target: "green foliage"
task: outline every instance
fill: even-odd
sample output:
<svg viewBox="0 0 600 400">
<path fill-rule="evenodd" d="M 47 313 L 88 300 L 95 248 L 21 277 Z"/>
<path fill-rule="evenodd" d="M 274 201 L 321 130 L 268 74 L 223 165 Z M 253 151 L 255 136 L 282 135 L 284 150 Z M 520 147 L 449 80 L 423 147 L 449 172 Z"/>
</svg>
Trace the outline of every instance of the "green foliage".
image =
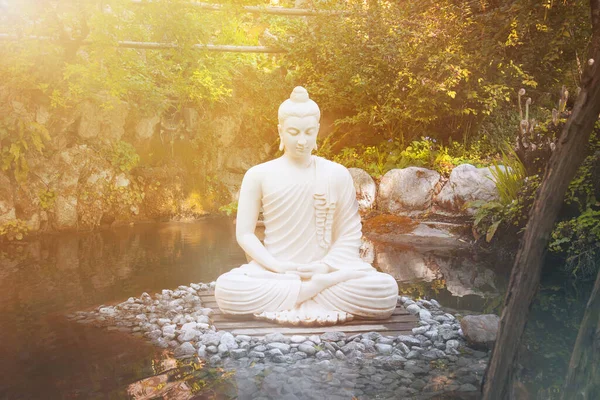
<svg viewBox="0 0 600 400">
<path fill-rule="evenodd" d="M 238 207 L 238 203 L 239 202 L 235 201 L 225 205 L 219 207 L 219 211 L 229 216 L 235 215 L 237 212 Z"/>
<path fill-rule="evenodd" d="M 568 220 L 559 222 L 555 227 L 552 233 L 552 238 L 549 246 L 551 251 L 566 254 L 566 264 L 564 268 L 576 277 L 582 279 L 593 279 L 596 275 L 597 271 L 600 266 L 600 210 L 596 210 L 588 209 L 576 217 Z M 600 202 L 595 206 L 600 207 Z"/>
<path fill-rule="evenodd" d="M 112 144 L 108 158 L 113 166 L 122 172 L 128 172 L 135 168 L 139 162 L 140 158 L 135 149 L 130 143 L 123 141 L 118 141 Z"/>
<path fill-rule="evenodd" d="M 367 146 L 345 147 L 337 154 L 330 155 L 333 160 L 349 168 L 353 167 L 363 169 L 375 178 L 379 178 L 388 171 L 395 168 L 403 168 L 414 166 L 434 169 L 447 177 L 455 166 L 466 163 L 470 163 L 479 167 L 486 164 L 476 149 L 472 147 L 468 149 L 456 142 L 451 142 L 449 146 L 440 145 L 435 139 L 423 137 L 419 140 L 415 140 L 403 149 L 400 142 L 391 140 L 385 141 L 376 146 Z M 327 155 L 324 150 L 321 154 Z"/>
<path fill-rule="evenodd" d="M 29 233 L 29 229 L 25 221 L 18 219 L 10 221 L 6 222 L 0 225 L 0 241 L 5 240 L 10 241 L 17 240 L 21 240 Z"/>
<path fill-rule="evenodd" d="M 553 230 L 549 248 L 555 255 L 565 259 L 561 268 L 578 279 L 585 280 L 594 277 L 599 267 L 600 251 L 600 203 L 598 199 L 600 192 L 600 142 L 599 136 L 600 123 L 598 123 L 590 138 L 587 148 L 588 155 L 573 178 L 565 195 L 563 211 Z M 486 241 L 490 242 L 500 227 L 506 232 L 517 234 L 524 228 L 540 181 L 539 174 L 522 179 L 526 174 L 524 168 L 512 150 L 502 153 L 502 163 L 511 167 L 506 171 L 499 169 L 494 165 L 492 171 L 500 193 L 500 200 L 495 202 L 472 202 L 466 206 L 476 208 L 473 231 L 476 237 L 485 236 Z"/>
<path fill-rule="evenodd" d="M 576 54 L 582 54 L 590 34 L 589 25 L 579 23 L 590 16 L 585 1 L 542 3 L 535 1 L 482 2 L 422 1 L 398 2 L 353 0 L 346 3 L 344 17 L 324 17 L 311 20 L 311 24 L 292 26 L 288 31 L 289 42 L 283 44 L 290 52 L 284 61 L 297 81 L 305 84 L 318 102 L 328 109 L 339 111 L 336 123 L 372 127 L 383 139 L 398 138 L 403 145 L 423 135 L 445 140 L 450 137 L 466 139 L 480 133 L 479 128 L 485 119 L 489 128 L 495 125 L 493 113 L 509 104 L 512 87 L 526 87 L 534 90 L 541 81 L 547 88 L 565 80 L 565 72 L 577 65 Z M 482 133 L 493 147 L 498 129 Z"/>
<path fill-rule="evenodd" d="M 526 176 L 526 172 L 523 164 L 517 156 L 513 149 L 508 144 L 504 144 L 507 151 L 501 150 L 502 156 L 500 164 L 494 161 L 490 169 L 495 184 L 498 190 L 500 201 L 502 205 L 508 205 L 517 200 L 520 191 Z"/>
<path fill-rule="evenodd" d="M 494 236 L 500 224 L 506 220 L 506 212 L 505 207 L 502 203 L 495 201 L 486 202 L 488 201 L 479 200 L 467 203 L 466 206 L 476 209 L 473 223 L 473 231 L 477 240 L 481 235 L 485 235 L 485 240 L 489 243 Z"/>
<path fill-rule="evenodd" d="M 554 253 L 563 255 L 565 260 L 564 270 L 581 280 L 594 279 L 600 265 L 600 156 L 600 123 L 597 123 L 594 131 L 591 136 L 588 147 L 589 155 L 584 161 L 578 170 L 575 177 L 571 182 L 565 196 L 565 203 L 567 207 L 576 206 L 576 210 L 572 210 L 557 223 L 553 231 L 549 247 Z"/>
<path fill-rule="evenodd" d="M 466 203 L 466 207 L 475 209 L 473 225 L 473 232 L 476 238 L 484 237 L 487 243 L 490 243 L 502 225 L 507 232 L 518 233 L 525 225 L 527 221 L 530 209 L 533 203 L 535 195 L 540 183 L 540 176 L 531 176 L 523 180 L 520 188 L 515 197 L 508 197 L 503 201 L 477 201 Z M 513 234 L 512 239 L 517 237 Z"/>
<path fill-rule="evenodd" d="M 0 97 L 0 168 L 5 171 L 9 169 L 13 171 L 16 179 L 21 182 L 25 181 L 28 175 L 29 168 L 28 159 L 29 157 L 42 154 L 46 142 L 50 140 L 50 135 L 47 128 L 35 120 L 35 114 L 27 108 L 25 104 L 15 100 L 2 104 L 2 100 Z"/>
<path fill-rule="evenodd" d="M 145 196 L 145 193 L 142 186 L 135 181 L 131 181 L 130 185 L 123 187 L 116 187 L 112 184 L 108 182 L 106 183 L 104 193 L 106 193 L 106 203 L 114 215 L 134 215 L 138 213 L 140 205 Z"/>
<path fill-rule="evenodd" d="M 596 202 L 600 197 L 598 180 L 600 179 L 600 122 L 597 122 L 595 128 L 590 138 L 588 148 L 589 156 L 585 158 L 582 164 L 579 168 L 574 178 L 570 183 L 565 198 L 566 204 L 575 204 L 580 212 L 586 211 L 593 206 L 597 206 Z"/>
<path fill-rule="evenodd" d="M 40 207 L 44 210 L 49 210 L 53 209 L 56 200 L 56 196 L 57 196 L 55 191 L 48 189 L 43 189 L 38 192 L 38 196 L 40 204 Z"/>
</svg>

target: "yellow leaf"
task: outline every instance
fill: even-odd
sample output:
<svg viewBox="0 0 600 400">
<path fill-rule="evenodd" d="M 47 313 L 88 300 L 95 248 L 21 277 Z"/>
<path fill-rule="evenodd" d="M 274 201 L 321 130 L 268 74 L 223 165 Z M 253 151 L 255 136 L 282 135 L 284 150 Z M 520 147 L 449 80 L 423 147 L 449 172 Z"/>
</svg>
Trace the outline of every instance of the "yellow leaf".
<svg viewBox="0 0 600 400">
<path fill-rule="evenodd" d="M 489 228 L 486 235 L 486 242 L 488 242 L 489 243 L 492 239 L 497 230 L 498 227 L 501 222 L 502 221 L 497 221 L 489 227 Z"/>
</svg>

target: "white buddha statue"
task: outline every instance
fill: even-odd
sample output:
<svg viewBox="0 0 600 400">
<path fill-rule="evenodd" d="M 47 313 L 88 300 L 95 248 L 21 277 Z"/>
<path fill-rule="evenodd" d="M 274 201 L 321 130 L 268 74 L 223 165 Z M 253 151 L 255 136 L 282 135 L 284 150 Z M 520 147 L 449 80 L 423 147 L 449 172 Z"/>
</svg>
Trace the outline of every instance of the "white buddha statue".
<svg viewBox="0 0 600 400">
<path fill-rule="evenodd" d="M 253 167 L 246 172 L 241 186 L 238 207 L 236 230 L 236 240 L 252 261 L 220 276 L 216 281 L 215 297 L 221 311 L 226 314 L 252 314 L 258 318 L 291 325 L 331 325 L 351 320 L 356 316 L 379 319 L 389 318 L 396 306 L 398 287 L 396 281 L 389 275 L 379 272 L 359 257 L 359 248 L 361 244 L 361 224 L 353 181 L 349 172 L 344 166 L 313 155 L 319 130 L 320 110 L 303 87 L 296 87 L 288 100 L 281 104 L 278 114 L 281 157 Z M 255 230 L 261 206 L 263 211 L 265 230 L 264 244 L 256 237 Z"/>
</svg>

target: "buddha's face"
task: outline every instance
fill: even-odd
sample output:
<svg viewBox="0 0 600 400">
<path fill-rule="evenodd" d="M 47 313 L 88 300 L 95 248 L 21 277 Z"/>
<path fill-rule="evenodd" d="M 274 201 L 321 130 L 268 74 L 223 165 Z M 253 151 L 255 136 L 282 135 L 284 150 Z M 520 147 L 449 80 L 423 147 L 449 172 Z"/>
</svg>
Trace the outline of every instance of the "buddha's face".
<svg viewBox="0 0 600 400">
<path fill-rule="evenodd" d="M 302 117 L 290 116 L 284 119 L 283 124 L 278 125 L 280 138 L 284 146 L 285 153 L 295 158 L 303 158 L 308 157 L 316 146 L 316 141 L 319 129 L 319 122 L 315 116 L 308 116 Z"/>
</svg>

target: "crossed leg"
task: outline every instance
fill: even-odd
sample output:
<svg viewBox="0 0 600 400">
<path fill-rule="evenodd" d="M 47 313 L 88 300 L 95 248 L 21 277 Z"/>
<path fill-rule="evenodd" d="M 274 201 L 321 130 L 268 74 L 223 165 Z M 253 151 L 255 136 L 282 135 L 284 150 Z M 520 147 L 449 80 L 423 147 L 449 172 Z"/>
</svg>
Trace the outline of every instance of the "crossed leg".
<svg viewBox="0 0 600 400">
<path fill-rule="evenodd" d="M 269 312 L 265 312 L 254 315 L 259 319 L 271 321 L 281 324 L 300 325 L 318 325 L 323 326 L 346 322 L 355 318 L 352 314 L 339 310 L 327 309 L 312 299 L 324 290 L 328 288 L 349 280 L 356 279 L 366 276 L 368 273 L 361 271 L 336 271 L 325 274 L 316 274 L 309 280 L 302 282 L 299 294 L 294 308 L 289 310 Z"/>
</svg>

